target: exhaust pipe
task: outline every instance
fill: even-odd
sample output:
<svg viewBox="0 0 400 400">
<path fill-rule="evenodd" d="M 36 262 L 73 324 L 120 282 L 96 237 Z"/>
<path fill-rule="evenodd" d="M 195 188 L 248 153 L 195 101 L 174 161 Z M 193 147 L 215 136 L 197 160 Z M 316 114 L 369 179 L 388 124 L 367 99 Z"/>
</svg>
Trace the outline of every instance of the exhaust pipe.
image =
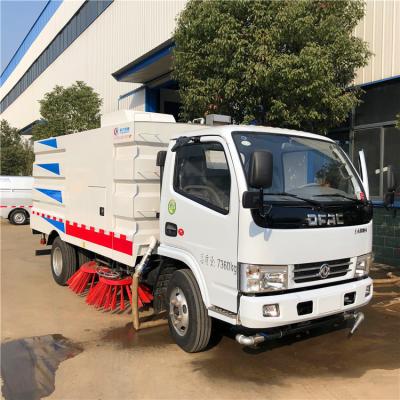
<svg viewBox="0 0 400 400">
<path fill-rule="evenodd" d="M 344 318 L 345 320 L 354 319 L 354 323 L 349 333 L 349 336 L 353 335 L 362 322 L 364 321 L 365 317 L 363 312 L 359 311 L 355 312 L 349 312 L 344 314 Z"/>
<path fill-rule="evenodd" d="M 308 326 L 307 325 L 300 327 L 284 330 L 280 330 L 277 332 L 269 334 L 262 333 L 248 336 L 241 334 L 236 334 L 235 338 L 238 343 L 244 346 L 254 346 L 258 344 L 262 343 L 267 340 L 272 340 L 279 339 L 289 334 L 293 334 L 312 329 L 318 326 L 324 326 L 328 323 L 331 325 L 332 321 L 328 322 L 323 322 L 315 323 Z M 353 335 L 365 318 L 363 312 L 359 311 L 355 312 L 346 312 L 340 319 L 342 321 L 351 319 L 355 321 L 349 333 L 349 336 Z M 339 320 L 337 317 L 336 320 Z"/>
<path fill-rule="evenodd" d="M 350 331 L 350 335 L 353 335 L 357 329 L 364 320 L 365 319 L 364 314 L 363 312 L 357 312 L 353 314 L 353 317 L 355 321 L 353 326 L 351 330 Z"/>
<path fill-rule="evenodd" d="M 258 334 L 250 336 L 248 336 L 241 334 L 237 334 L 235 337 L 236 341 L 240 344 L 246 346 L 253 346 L 263 342 L 266 340 L 266 337 L 262 335 Z"/>
</svg>

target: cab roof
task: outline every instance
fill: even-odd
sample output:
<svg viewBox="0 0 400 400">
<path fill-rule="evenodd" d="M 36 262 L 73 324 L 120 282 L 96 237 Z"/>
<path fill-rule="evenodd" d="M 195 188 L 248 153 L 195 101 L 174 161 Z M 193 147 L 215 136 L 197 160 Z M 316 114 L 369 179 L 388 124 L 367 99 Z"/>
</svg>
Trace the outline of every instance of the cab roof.
<svg viewBox="0 0 400 400">
<path fill-rule="evenodd" d="M 321 140 L 334 143 L 333 140 L 325 136 L 297 130 L 287 129 L 281 128 L 260 126 L 248 125 L 222 125 L 218 126 L 211 126 L 206 129 L 203 128 L 198 130 L 191 131 L 188 136 L 203 136 L 216 135 L 221 136 L 225 138 L 230 137 L 232 132 L 239 132 L 264 133 L 270 133 L 291 136 L 305 137 L 306 138 Z"/>
</svg>

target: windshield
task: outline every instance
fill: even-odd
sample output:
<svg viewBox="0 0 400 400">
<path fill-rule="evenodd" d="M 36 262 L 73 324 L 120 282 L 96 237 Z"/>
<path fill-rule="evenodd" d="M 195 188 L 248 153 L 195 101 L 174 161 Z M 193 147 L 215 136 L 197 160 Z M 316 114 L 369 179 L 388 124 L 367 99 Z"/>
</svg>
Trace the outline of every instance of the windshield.
<svg viewBox="0 0 400 400">
<path fill-rule="evenodd" d="M 255 150 L 269 150 L 273 156 L 273 177 L 272 186 L 264 190 L 265 194 L 272 194 L 276 193 L 280 200 L 287 194 L 293 195 L 320 202 L 331 201 L 350 201 L 363 198 L 362 189 L 354 170 L 341 148 L 334 143 L 325 141 L 301 137 L 257 132 L 233 132 L 233 138 L 241 158 L 244 169 L 247 176 L 251 155 Z"/>
</svg>

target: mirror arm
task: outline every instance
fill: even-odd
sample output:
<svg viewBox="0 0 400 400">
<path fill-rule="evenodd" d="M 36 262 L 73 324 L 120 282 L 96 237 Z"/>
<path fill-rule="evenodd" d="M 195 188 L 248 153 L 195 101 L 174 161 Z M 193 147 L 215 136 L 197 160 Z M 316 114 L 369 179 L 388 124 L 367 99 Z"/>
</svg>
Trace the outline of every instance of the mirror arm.
<svg viewBox="0 0 400 400">
<path fill-rule="evenodd" d="M 267 208 L 264 204 L 264 195 L 263 188 L 260 188 L 259 191 L 259 213 L 262 218 L 266 218 L 268 216 L 271 211 L 272 207 L 272 205 L 269 205 Z"/>
</svg>

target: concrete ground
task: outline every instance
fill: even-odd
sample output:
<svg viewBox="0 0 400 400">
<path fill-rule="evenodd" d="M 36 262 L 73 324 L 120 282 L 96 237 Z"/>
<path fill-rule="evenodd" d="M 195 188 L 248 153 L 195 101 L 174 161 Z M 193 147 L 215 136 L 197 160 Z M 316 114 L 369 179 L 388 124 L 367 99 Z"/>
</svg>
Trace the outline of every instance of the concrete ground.
<svg viewBox="0 0 400 400">
<path fill-rule="evenodd" d="M 197 354 L 186 354 L 171 341 L 167 327 L 160 327 L 136 333 L 131 328 L 129 314 L 110 314 L 95 310 L 68 289 L 55 285 L 51 275 L 48 256 L 34 257 L 34 250 L 39 248 L 39 236 L 31 236 L 29 226 L 19 227 L 1 223 L 1 338 L 4 348 L 2 355 L 2 380 L 13 380 L 14 386 L 25 389 L 24 396 L 12 395 L 3 388 L 5 398 L 39 398 L 30 392 L 23 366 L 26 359 L 18 358 L 16 353 L 33 345 L 38 338 L 26 339 L 39 335 L 48 340 L 50 334 L 61 334 L 81 350 L 68 352 L 62 356 L 67 359 L 54 367 L 47 359 L 63 345 L 49 345 L 41 355 L 29 358 L 42 363 L 47 369 L 38 368 L 42 375 L 52 370 L 56 377 L 49 377 L 50 385 L 55 384 L 48 392 L 50 399 L 244 399 L 259 398 L 282 399 L 400 399 L 400 287 L 393 285 L 380 285 L 376 287 L 377 294 L 372 303 L 365 309 L 366 319 L 354 337 L 347 339 L 347 330 L 337 330 L 322 334 L 303 335 L 271 343 L 257 351 L 245 350 L 226 335 L 212 350 Z M 374 274 L 385 275 L 379 269 Z M 17 339 L 27 340 L 20 342 L 12 342 Z"/>
</svg>

